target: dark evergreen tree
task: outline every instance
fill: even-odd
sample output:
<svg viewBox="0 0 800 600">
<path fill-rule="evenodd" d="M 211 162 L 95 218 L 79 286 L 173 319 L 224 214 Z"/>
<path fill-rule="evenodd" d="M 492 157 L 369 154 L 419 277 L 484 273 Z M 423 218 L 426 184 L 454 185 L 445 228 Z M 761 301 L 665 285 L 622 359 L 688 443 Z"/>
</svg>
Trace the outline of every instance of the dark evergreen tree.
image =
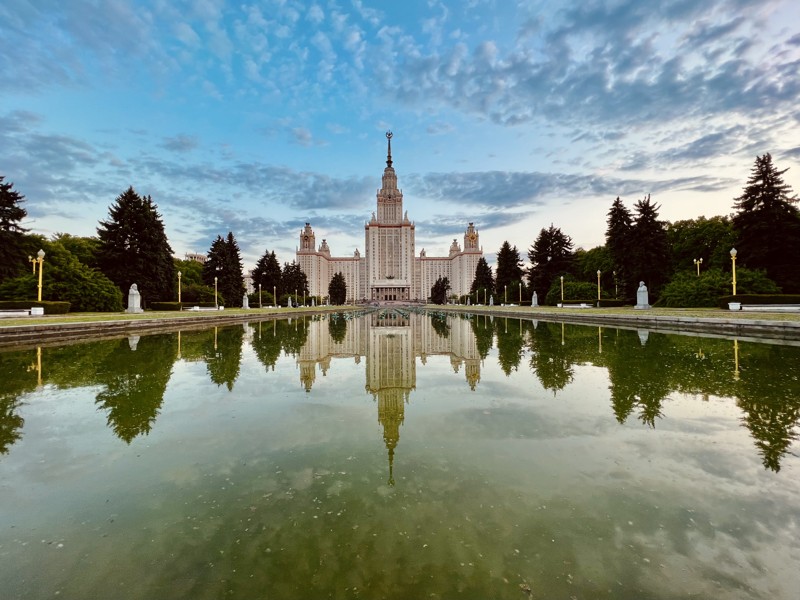
<svg viewBox="0 0 800 600">
<path fill-rule="evenodd" d="M 543 299 L 547 294 L 555 280 L 571 271 L 573 259 L 572 251 L 573 247 L 571 238 L 560 230 L 552 225 L 547 229 L 542 229 L 528 253 L 531 264 L 528 276 L 531 290 L 536 291 L 539 298 Z"/>
<path fill-rule="evenodd" d="M 484 257 L 480 257 L 476 267 L 475 276 L 470 289 L 470 294 L 475 294 L 477 291 L 477 297 L 476 302 L 482 302 L 484 299 L 484 292 L 491 293 L 494 288 L 494 279 L 492 271 Z"/>
<path fill-rule="evenodd" d="M 238 245 L 232 233 L 230 232 L 225 240 L 220 235 L 213 241 L 208 253 L 207 259 L 203 266 L 203 280 L 206 285 L 213 286 L 216 276 L 218 293 L 224 301 L 217 300 L 219 304 L 225 304 L 229 306 L 241 307 L 245 290 L 240 253 Z"/>
<path fill-rule="evenodd" d="M 611 255 L 616 282 L 620 291 L 621 298 L 632 297 L 638 284 L 630 272 L 632 268 L 628 251 L 630 247 L 633 224 L 633 219 L 630 211 L 621 201 L 619 197 L 617 197 L 608 213 L 606 237 L 606 246 Z"/>
<path fill-rule="evenodd" d="M 176 294 L 174 283 L 176 278 L 172 253 L 161 218 L 150 196 L 140 197 L 130 186 L 109 209 L 109 220 L 101 221 L 97 231 L 100 242 L 97 252 L 97 263 L 101 271 L 120 288 L 125 299 L 131 285 L 136 282 L 145 306 L 150 300 L 173 300 Z"/>
<path fill-rule="evenodd" d="M 285 263 L 282 274 L 282 278 L 283 294 L 294 296 L 296 300 L 304 295 L 308 298 L 308 289 L 307 276 L 302 270 L 300 266 L 295 260 L 290 263 Z"/>
<path fill-rule="evenodd" d="M 649 194 L 643 199 L 638 201 L 634 206 L 635 216 L 630 238 L 630 244 L 627 251 L 629 258 L 630 269 L 628 273 L 633 277 L 638 288 L 638 281 L 644 281 L 648 288 L 651 298 L 657 298 L 663 286 L 669 278 L 669 251 L 666 232 L 664 223 L 658 220 L 658 211 L 661 207 L 652 202 Z"/>
<path fill-rule="evenodd" d="M 222 289 L 222 276 L 224 271 L 226 251 L 225 248 L 225 241 L 219 234 L 212 243 L 208 252 L 206 261 L 203 265 L 202 275 L 203 283 L 217 290 L 217 303 L 221 305 L 227 304 L 227 300 Z"/>
<path fill-rule="evenodd" d="M 773 165 L 772 156 L 768 153 L 756 158 L 751 174 L 741 196 L 736 197 L 734 207 L 738 211 L 733 218 L 733 227 L 738 236 L 737 263 L 752 268 L 762 269 L 782 288 L 784 293 L 800 293 L 800 212 L 797 207 L 798 197 L 792 194 L 791 187 L 782 180 L 787 169 L 780 171 Z"/>
<path fill-rule="evenodd" d="M 431 289 L 430 296 L 431 302 L 433 303 L 442 305 L 447 303 L 447 295 L 450 288 L 449 278 L 444 277 L 439 277 Z"/>
<path fill-rule="evenodd" d="M 508 241 L 504 241 L 497 255 L 495 286 L 496 293 L 499 298 L 503 298 L 506 290 L 516 290 L 519 282 L 522 281 L 523 275 L 522 265 L 519 252 L 516 246 L 511 247 Z"/>
<path fill-rule="evenodd" d="M 252 272 L 253 284 L 256 289 L 260 283 L 264 292 L 275 295 L 279 297 L 282 291 L 281 284 L 281 268 L 274 251 L 265 251 L 264 255 L 258 260 L 255 267 Z"/>
<path fill-rule="evenodd" d="M 345 303 L 347 294 L 347 287 L 345 279 L 342 272 L 337 272 L 332 278 L 329 285 L 328 293 L 331 304 L 337 305 L 341 305 Z"/>
<path fill-rule="evenodd" d="M 20 226 L 20 221 L 27 216 L 27 212 L 21 205 L 24 200 L 24 196 L 13 189 L 13 183 L 4 183 L 4 176 L 0 175 L 0 282 L 7 278 L 21 274 L 27 266 L 26 261 L 26 253 L 22 243 L 23 235 L 27 230 Z"/>
</svg>

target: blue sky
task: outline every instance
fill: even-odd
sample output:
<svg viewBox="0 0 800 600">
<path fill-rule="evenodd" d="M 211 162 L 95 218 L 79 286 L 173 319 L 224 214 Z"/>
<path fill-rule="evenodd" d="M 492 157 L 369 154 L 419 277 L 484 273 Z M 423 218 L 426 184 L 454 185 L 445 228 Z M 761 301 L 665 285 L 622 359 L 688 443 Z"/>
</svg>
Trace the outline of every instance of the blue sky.
<svg viewBox="0 0 800 600">
<path fill-rule="evenodd" d="M 28 227 L 36 233 L 93 235 L 116 197 L 130 185 L 156 201 L 175 255 L 207 250 L 215 236 L 234 231 L 248 270 L 265 249 L 275 250 L 281 261 L 292 261 L 300 229 L 307 220 L 338 256 L 363 248 L 363 224 L 371 214 L 385 161 L 385 130 L 393 130 L 393 157 L 408 214 L 417 224 L 417 249 L 441 255 L 472 220 L 490 262 L 505 239 L 525 253 L 542 228 L 554 224 L 587 249 L 604 243 L 606 213 L 617 195 L 630 207 L 649 192 L 667 221 L 730 213 L 756 156 L 769 151 L 796 192 L 800 191 L 800 4 L 794 0 L 642 0 L 546 2 L 407 0 L 403 2 L 339 1 L 5 0 L 0 5 L 0 171 L 27 199 Z"/>
</svg>

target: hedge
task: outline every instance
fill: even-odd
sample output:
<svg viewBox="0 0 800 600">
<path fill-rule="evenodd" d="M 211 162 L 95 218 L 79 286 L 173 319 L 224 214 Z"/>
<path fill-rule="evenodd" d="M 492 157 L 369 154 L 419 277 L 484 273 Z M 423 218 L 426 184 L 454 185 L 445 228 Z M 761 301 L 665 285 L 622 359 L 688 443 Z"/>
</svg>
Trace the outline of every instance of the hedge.
<svg viewBox="0 0 800 600">
<path fill-rule="evenodd" d="M 29 309 L 33 307 L 43 307 L 45 314 L 67 314 L 72 303 L 64 301 L 35 301 L 13 300 L 0 300 L 0 310 L 9 309 L 9 310 L 18 309 Z"/>
</svg>

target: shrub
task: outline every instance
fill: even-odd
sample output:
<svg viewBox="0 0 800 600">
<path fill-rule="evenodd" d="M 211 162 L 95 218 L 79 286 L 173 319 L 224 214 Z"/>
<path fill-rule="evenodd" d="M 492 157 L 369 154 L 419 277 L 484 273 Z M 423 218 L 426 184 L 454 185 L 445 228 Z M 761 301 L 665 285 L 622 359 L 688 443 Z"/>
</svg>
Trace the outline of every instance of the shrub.
<svg viewBox="0 0 800 600">
<path fill-rule="evenodd" d="M 682 308 L 697 307 L 718 307 L 720 297 L 730 295 L 732 278 L 731 273 L 716 269 L 707 269 L 699 277 L 692 271 L 683 271 L 676 273 L 672 280 L 663 288 L 659 299 L 655 306 Z M 737 271 L 737 291 L 744 293 L 769 294 L 779 293 L 780 289 L 763 271 L 740 268 Z"/>
<path fill-rule="evenodd" d="M 0 302 L 0 310 L 7 309 L 28 309 L 34 307 L 43 307 L 45 314 L 65 314 L 69 312 L 70 306 L 70 302 L 60 301 L 38 301 L 16 300 L 5 300 Z"/>
</svg>

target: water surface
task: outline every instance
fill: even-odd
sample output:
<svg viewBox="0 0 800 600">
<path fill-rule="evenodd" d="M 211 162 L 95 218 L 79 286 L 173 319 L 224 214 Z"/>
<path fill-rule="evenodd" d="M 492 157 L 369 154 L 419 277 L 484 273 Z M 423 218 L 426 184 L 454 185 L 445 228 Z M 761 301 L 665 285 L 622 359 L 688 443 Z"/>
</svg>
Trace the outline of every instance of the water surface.
<svg viewBox="0 0 800 600">
<path fill-rule="evenodd" d="M 795 599 L 800 579 L 800 462 L 797 439 L 800 416 L 800 347 L 507 319 L 433 316 L 404 312 L 375 312 L 357 320 L 339 317 L 270 322 L 0 353 L 0 590 L 3 598 L 676 598 Z"/>
</svg>

